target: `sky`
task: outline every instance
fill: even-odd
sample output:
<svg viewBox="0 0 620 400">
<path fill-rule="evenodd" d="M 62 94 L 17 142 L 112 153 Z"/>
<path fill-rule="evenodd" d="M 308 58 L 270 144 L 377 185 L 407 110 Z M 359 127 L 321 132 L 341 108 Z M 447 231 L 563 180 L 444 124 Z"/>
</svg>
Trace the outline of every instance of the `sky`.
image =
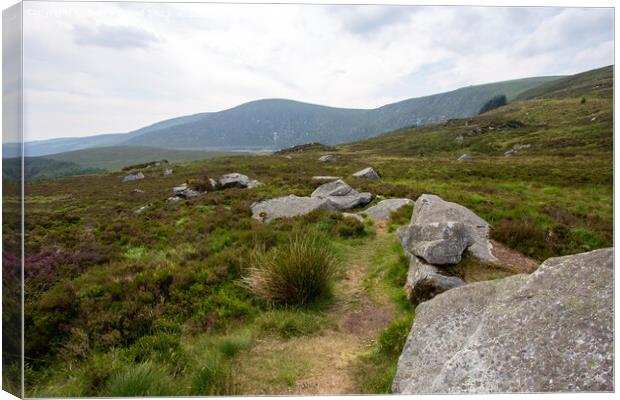
<svg viewBox="0 0 620 400">
<path fill-rule="evenodd" d="M 613 9 L 467 7 L 279 5 L 27 2 L 24 6 L 24 140 L 86 136 L 103 133 L 127 132 L 171 117 L 226 109 L 250 101 L 265 98 L 285 98 L 336 107 L 371 108 L 405 99 L 447 91 L 470 85 L 532 76 L 572 74 L 613 63 Z"/>
</svg>

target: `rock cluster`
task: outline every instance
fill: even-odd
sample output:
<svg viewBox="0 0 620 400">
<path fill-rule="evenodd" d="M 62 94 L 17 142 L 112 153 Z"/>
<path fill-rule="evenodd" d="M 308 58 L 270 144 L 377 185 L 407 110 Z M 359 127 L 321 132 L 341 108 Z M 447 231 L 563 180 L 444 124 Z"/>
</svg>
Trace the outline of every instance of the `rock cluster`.
<svg viewBox="0 0 620 400">
<path fill-rule="evenodd" d="M 144 174 L 141 172 L 137 172 L 128 175 L 124 177 L 122 181 L 124 182 L 128 182 L 132 181 L 141 180 L 145 178 Z"/>
<path fill-rule="evenodd" d="M 614 326 L 613 321 L 613 249 L 603 249 L 587 253 L 548 259 L 531 275 L 522 274 L 498 280 L 475 283 L 450 290 L 416 307 L 416 317 L 400 358 L 392 387 L 394 394 L 541 392 L 613 391 Z"/>
<path fill-rule="evenodd" d="M 497 260 L 492 253 L 492 247 L 489 237 L 489 225 L 470 210 L 458 204 L 446 201 L 435 195 L 423 194 L 417 199 L 410 224 L 397 230 L 397 235 L 404 249 L 410 258 L 410 263 L 406 286 L 407 298 L 415 304 L 425 301 L 444 291 L 465 284 L 460 278 L 447 275 L 443 270 L 444 266 L 459 263 L 466 249 L 473 256 L 479 260 L 491 262 Z"/>
<path fill-rule="evenodd" d="M 251 206 L 253 218 L 265 222 L 269 222 L 274 219 L 281 218 L 293 217 L 306 214 L 316 209 L 321 209 L 333 211 L 341 211 L 368 204 L 372 199 L 371 193 L 359 193 L 341 179 L 320 185 L 309 197 L 301 197 L 293 195 L 273 199 L 269 199 L 256 202 Z"/>
</svg>

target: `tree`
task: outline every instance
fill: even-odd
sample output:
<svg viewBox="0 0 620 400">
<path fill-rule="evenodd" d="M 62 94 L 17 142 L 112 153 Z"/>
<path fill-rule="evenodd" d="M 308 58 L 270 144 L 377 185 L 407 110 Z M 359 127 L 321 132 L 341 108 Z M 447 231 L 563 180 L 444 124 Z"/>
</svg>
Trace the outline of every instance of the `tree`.
<svg viewBox="0 0 620 400">
<path fill-rule="evenodd" d="M 479 112 L 479 114 L 482 114 L 491 110 L 498 108 L 507 104 L 507 100 L 505 95 L 499 95 L 492 98 L 485 103 L 482 107 Z"/>
</svg>

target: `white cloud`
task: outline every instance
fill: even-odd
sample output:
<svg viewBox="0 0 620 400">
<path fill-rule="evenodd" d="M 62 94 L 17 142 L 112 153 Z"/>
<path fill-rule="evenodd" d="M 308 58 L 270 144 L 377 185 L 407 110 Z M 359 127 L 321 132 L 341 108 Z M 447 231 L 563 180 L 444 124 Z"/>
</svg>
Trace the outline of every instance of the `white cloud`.
<svg viewBox="0 0 620 400">
<path fill-rule="evenodd" d="M 613 63 L 613 10 L 607 9 L 343 6 L 278 5 L 27 2 L 25 6 L 25 58 L 26 134 L 28 139 L 127 131 L 167 118 L 188 114 L 225 109 L 254 99 L 282 97 L 334 106 L 371 108 L 390 102 L 452 89 L 465 85 L 537 75 L 571 73 Z"/>
</svg>

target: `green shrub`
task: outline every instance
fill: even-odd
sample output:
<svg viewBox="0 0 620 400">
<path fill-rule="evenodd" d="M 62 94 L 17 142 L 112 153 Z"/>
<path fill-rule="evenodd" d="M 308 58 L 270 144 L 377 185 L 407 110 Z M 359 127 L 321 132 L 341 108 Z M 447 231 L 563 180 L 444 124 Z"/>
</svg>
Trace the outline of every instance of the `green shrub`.
<svg viewBox="0 0 620 400">
<path fill-rule="evenodd" d="M 217 350 L 206 353 L 206 356 L 199 359 L 197 367 L 191 381 L 191 394 L 204 396 L 223 395 L 232 395 L 236 393 L 232 372 L 229 365 L 225 361 L 219 352 Z"/>
<path fill-rule="evenodd" d="M 170 395 L 171 382 L 167 374 L 160 368 L 150 362 L 146 362 L 141 364 L 127 366 L 120 371 L 113 375 L 107 383 L 103 391 L 104 396 L 113 397 L 161 396 Z"/>
<path fill-rule="evenodd" d="M 161 333 L 151 336 L 144 336 L 138 339 L 127 351 L 127 355 L 130 360 L 134 362 L 141 362 L 151 360 L 160 363 L 170 363 L 174 368 L 175 372 L 178 372 L 184 368 L 187 360 L 187 356 L 180 345 L 180 337 L 176 335 Z"/>
<path fill-rule="evenodd" d="M 398 357 L 401 353 L 411 328 L 413 317 L 409 316 L 405 318 L 393 321 L 381 334 L 378 339 L 379 351 L 389 356 L 394 356 Z"/>
<path fill-rule="evenodd" d="M 222 355 L 227 358 L 232 358 L 241 351 L 248 349 L 251 345 L 252 340 L 249 335 L 236 334 L 238 335 L 231 335 L 223 337 L 217 341 L 217 348 Z"/>
<path fill-rule="evenodd" d="M 268 252 L 260 249 L 253 251 L 251 255 L 251 267 L 246 275 L 242 280 L 242 285 L 262 299 L 275 303 L 301 305 L 309 304 L 330 293 L 331 285 L 336 272 L 336 260 L 327 242 L 319 239 L 315 234 L 296 234 L 287 245 L 277 247 Z"/>
<path fill-rule="evenodd" d="M 347 238 L 352 237 L 360 237 L 366 235 L 365 226 L 362 222 L 354 218 L 349 217 L 345 217 L 340 219 L 332 228 L 332 232 L 336 234 L 341 237 Z"/>
</svg>

